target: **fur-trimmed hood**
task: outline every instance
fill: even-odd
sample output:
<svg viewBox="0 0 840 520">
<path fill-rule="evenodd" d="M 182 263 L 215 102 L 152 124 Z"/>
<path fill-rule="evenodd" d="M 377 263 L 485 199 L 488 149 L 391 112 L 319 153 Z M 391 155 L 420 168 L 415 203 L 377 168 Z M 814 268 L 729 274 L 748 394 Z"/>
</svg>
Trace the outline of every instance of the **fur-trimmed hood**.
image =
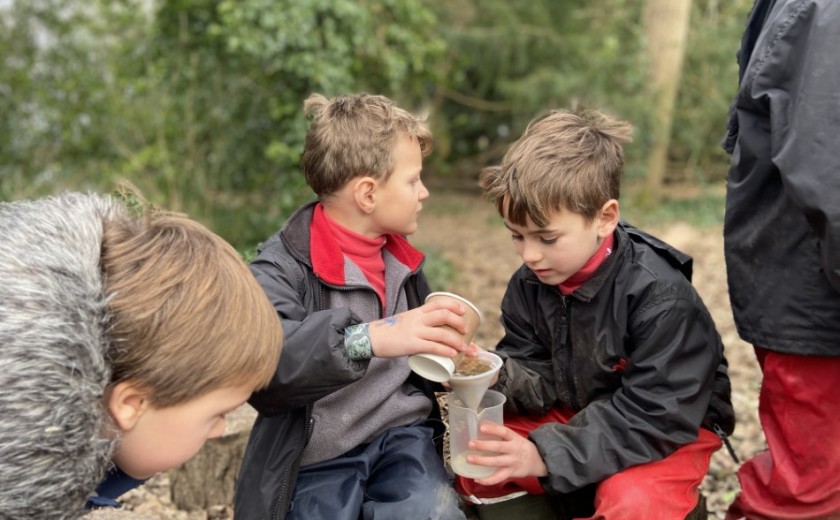
<svg viewBox="0 0 840 520">
<path fill-rule="evenodd" d="M 85 501 L 105 475 L 114 446 L 110 422 L 101 403 L 110 374 L 106 361 L 108 316 L 100 260 L 103 219 L 124 214 L 125 208 L 112 198 L 68 192 L 57 197 L 0 204 L 0 519 L 75 518 L 83 514 Z"/>
</svg>

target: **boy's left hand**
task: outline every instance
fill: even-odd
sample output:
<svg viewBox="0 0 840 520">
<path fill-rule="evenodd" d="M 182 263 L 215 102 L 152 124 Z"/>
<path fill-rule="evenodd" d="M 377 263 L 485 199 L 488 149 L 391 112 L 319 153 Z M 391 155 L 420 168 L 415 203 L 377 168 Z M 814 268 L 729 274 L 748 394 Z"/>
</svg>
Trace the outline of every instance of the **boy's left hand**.
<svg viewBox="0 0 840 520">
<path fill-rule="evenodd" d="M 474 440 L 469 442 L 469 448 L 474 450 L 491 452 L 495 455 L 482 456 L 469 455 L 467 460 L 471 463 L 499 468 L 492 476 L 482 479 L 474 479 L 477 484 L 488 486 L 494 485 L 508 479 L 533 476 L 538 477 L 547 475 L 547 469 L 535 444 L 505 426 L 491 423 L 485 423 L 480 426 L 480 432 L 494 436 L 499 440 Z"/>
</svg>

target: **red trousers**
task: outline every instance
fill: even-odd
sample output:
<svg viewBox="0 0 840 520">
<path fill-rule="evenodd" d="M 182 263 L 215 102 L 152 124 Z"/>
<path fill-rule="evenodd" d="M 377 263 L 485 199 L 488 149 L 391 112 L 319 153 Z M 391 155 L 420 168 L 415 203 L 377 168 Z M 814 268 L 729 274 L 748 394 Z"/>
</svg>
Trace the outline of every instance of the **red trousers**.
<svg viewBox="0 0 840 520">
<path fill-rule="evenodd" d="M 729 509 L 726 519 L 775 520 L 813 520 L 840 519 L 840 390 L 840 357 L 803 356 L 783 354 L 756 347 L 756 353 L 763 375 L 759 398 L 759 415 L 766 438 L 768 450 L 757 455 L 743 464 L 738 472 L 741 492 Z"/>
<path fill-rule="evenodd" d="M 696 506 L 698 498 L 698 488 L 707 473 L 711 456 L 723 444 L 713 432 L 700 428 L 697 441 L 682 447 L 664 459 L 632 467 L 611 476 L 597 484 L 595 495 L 595 514 L 588 520 L 636 520 L 640 519 L 681 520 Z M 476 484 L 474 480 L 456 476 L 455 488 L 461 495 L 483 498 L 501 497 L 522 490 L 532 494 L 545 493 L 536 477 L 512 479 L 493 486 L 483 486 Z M 505 425 L 526 438 L 528 433 L 543 424 L 553 422 L 566 423 L 573 414 L 569 412 L 555 409 L 545 416 L 538 418 L 516 416 L 505 418 Z"/>
</svg>

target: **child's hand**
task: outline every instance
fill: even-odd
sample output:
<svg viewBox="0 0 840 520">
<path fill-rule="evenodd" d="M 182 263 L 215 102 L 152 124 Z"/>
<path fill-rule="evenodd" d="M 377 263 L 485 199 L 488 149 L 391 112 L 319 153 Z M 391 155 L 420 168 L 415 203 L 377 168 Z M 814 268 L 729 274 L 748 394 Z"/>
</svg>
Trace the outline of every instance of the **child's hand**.
<svg viewBox="0 0 840 520">
<path fill-rule="evenodd" d="M 480 351 L 485 350 L 480 346 L 474 342 L 471 342 L 467 350 L 463 352 L 465 356 L 471 358 L 477 358 Z M 488 386 L 491 387 L 497 383 L 499 378 L 499 374 L 497 370 Z M 451 386 L 448 381 L 441 382 L 441 384 L 447 392 L 452 390 Z M 456 367 L 456 371 L 457 369 L 459 360 L 456 357 L 455 361 Z"/>
<path fill-rule="evenodd" d="M 459 303 L 442 299 L 434 299 L 422 306 L 382 320 L 371 322 L 369 332 L 373 353 L 377 357 L 390 358 L 423 353 L 428 353 L 451 357 L 462 351 L 475 354 L 477 346 L 465 344 L 460 335 L 466 331 L 466 322 L 462 316 L 467 310 Z"/>
<path fill-rule="evenodd" d="M 495 455 L 482 456 L 468 455 L 467 461 L 474 464 L 490 466 L 500 468 L 489 477 L 475 480 L 477 484 L 488 486 L 494 485 L 508 479 L 534 476 L 539 477 L 547 475 L 547 469 L 535 444 L 505 426 L 491 423 L 485 423 L 480 426 L 480 432 L 498 437 L 498 440 L 474 440 L 469 442 L 469 449 L 491 452 Z"/>
</svg>

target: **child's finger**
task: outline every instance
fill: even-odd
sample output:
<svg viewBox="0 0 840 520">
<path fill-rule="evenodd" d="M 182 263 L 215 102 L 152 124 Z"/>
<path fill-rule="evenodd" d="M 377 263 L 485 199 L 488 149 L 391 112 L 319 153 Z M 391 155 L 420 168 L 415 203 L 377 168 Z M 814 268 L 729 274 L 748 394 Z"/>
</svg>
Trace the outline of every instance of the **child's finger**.
<svg viewBox="0 0 840 520">
<path fill-rule="evenodd" d="M 509 479 L 511 475 L 511 471 L 505 468 L 501 468 L 487 478 L 481 479 L 475 479 L 475 482 L 480 485 L 487 486 L 492 486 Z"/>
<path fill-rule="evenodd" d="M 452 328 L 462 334 L 466 332 L 467 328 L 467 323 L 463 316 L 454 312 L 449 309 L 440 309 L 427 313 L 426 312 L 424 323 L 430 326 L 435 327 L 447 326 Z"/>
<path fill-rule="evenodd" d="M 450 357 L 467 348 L 463 341 L 462 336 L 456 331 L 450 328 L 444 327 L 429 327 L 423 334 L 425 340 L 431 342 L 438 344 L 438 348 L 443 348 L 445 352 L 434 352 L 441 355 L 450 356 Z"/>
<path fill-rule="evenodd" d="M 480 431 L 485 434 L 492 435 L 506 441 L 512 439 L 512 435 L 518 435 L 508 428 L 502 425 L 490 422 L 485 422 L 480 425 Z"/>
<path fill-rule="evenodd" d="M 432 312 L 438 310 L 448 310 L 460 316 L 466 313 L 464 306 L 456 301 L 445 298 L 434 298 L 420 307 L 426 312 Z"/>
</svg>

